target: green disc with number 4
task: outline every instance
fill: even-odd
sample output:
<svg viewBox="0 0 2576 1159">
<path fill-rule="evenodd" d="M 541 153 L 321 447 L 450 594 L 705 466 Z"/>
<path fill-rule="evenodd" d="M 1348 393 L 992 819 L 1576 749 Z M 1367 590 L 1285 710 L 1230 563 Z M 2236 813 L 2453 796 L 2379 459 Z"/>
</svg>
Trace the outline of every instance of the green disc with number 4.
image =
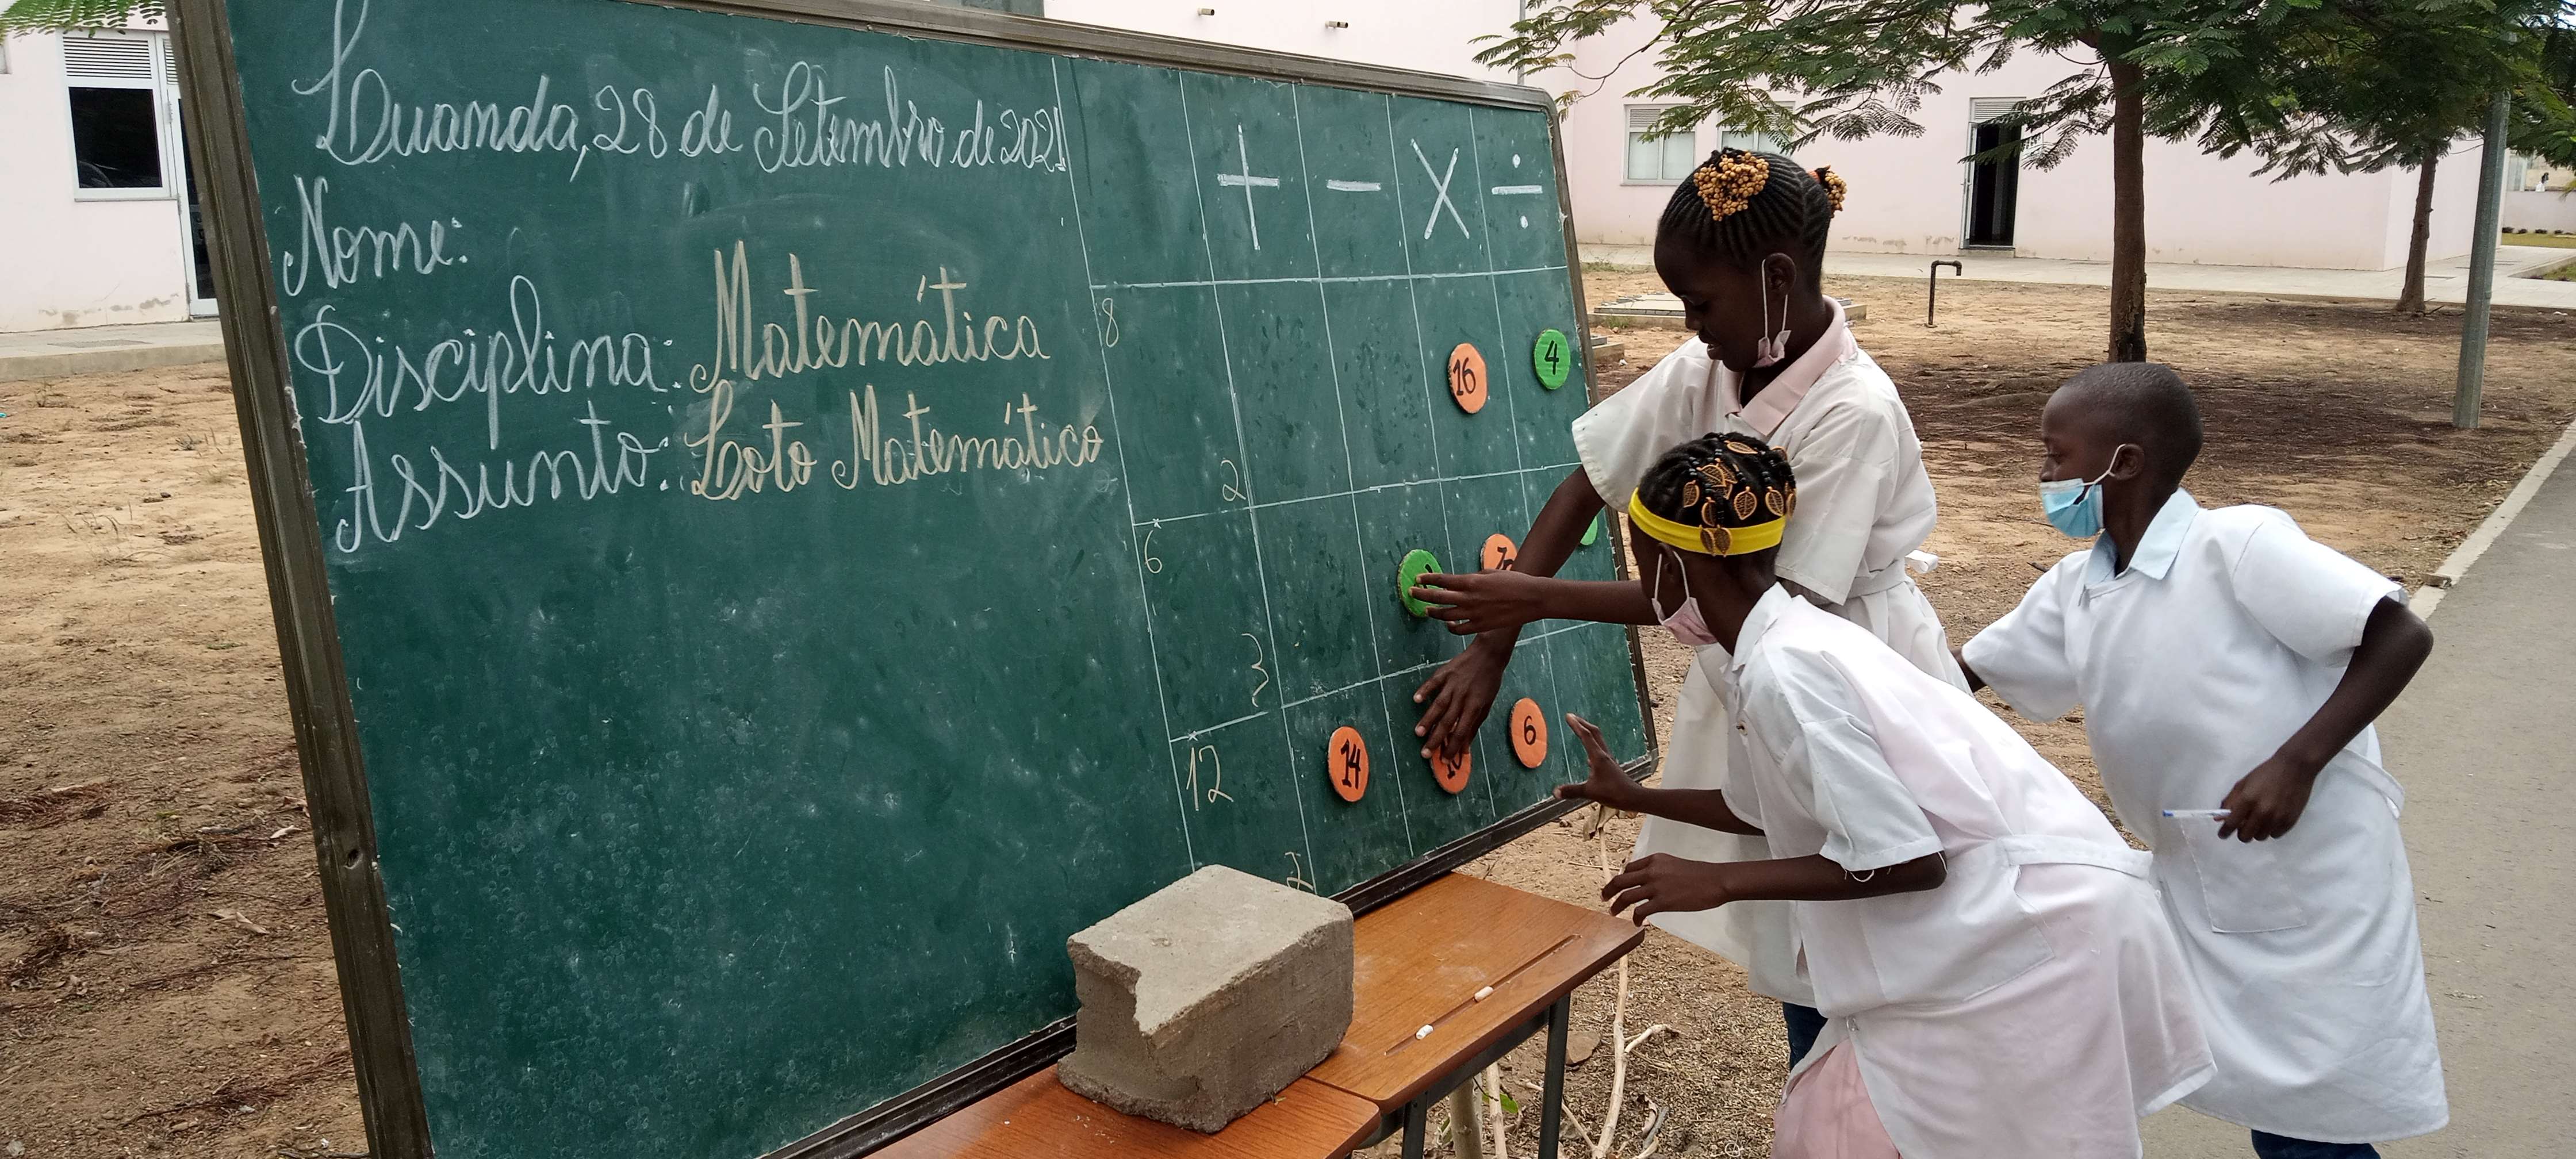
<svg viewBox="0 0 2576 1159">
<path fill-rule="evenodd" d="M 1572 350 L 1567 336 L 1560 330 L 1549 328 L 1538 334 L 1533 347 L 1533 366 L 1540 383 L 1549 390 L 1559 389 L 1567 380 L 1572 368 Z"/>
<path fill-rule="evenodd" d="M 1424 574 L 1438 572 L 1440 566 L 1435 556 L 1427 550 L 1415 549 L 1404 556 L 1400 565 L 1398 595 L 1406 611 L 1416 618 L 1427 618 L 1432 606 L 1415 598 L 1411 592 Z"/>
</svg>

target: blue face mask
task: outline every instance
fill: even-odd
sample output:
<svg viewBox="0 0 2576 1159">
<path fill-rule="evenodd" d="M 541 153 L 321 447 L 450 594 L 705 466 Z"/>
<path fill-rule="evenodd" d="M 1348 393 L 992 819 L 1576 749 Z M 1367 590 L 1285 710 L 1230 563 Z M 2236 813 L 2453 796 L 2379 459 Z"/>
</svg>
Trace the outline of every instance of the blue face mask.
<svg viewBox="0 0 2576 1159">
<path fill-rule="evenodd" d="M 2102 475 L 2092 480 L 2070 479 L 2041 481 L 2039 488 L 2045 517 L 2052 526 L 2068 536 L 2081 539 L 2097 536 L 2103 529 L 2103 490 L 2099 485 L 2111 471 L 2107 466 Z"/>
</svg>

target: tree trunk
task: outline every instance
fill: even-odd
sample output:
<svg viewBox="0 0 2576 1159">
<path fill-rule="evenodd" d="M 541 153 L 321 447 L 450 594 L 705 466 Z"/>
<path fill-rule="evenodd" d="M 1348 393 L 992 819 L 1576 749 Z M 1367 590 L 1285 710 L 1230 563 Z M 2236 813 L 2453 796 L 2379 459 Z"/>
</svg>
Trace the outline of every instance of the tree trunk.
<svg viewBox="0 0 2576 1159">
<path fill-rule="evenodd" d="M 2436 171 L 2442 150 L 2437 146 L 2426 150 L 2420 169 L 2403 288 L 2395 308 L 2398 312 L 2419 315 L 2426 311 L 2425 288 L 2430 218 L 2436 186 Z"/>
<path fill-rule="evenodd" d="M 2112 139 L 2114 192 L 2108 362 L 2138 362 L 2147 360 L 2145 328 L 2146 250 L 2144 214 L 2142 69 L 2105 48 L 2113 95 Z"/>
</svg>

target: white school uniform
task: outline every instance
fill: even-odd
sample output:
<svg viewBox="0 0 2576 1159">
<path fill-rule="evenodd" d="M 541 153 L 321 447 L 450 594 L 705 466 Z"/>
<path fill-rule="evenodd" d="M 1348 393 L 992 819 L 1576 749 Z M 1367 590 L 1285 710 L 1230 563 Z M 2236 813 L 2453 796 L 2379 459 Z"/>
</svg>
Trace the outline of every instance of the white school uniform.
<svg viewBox="0 0 2576 1159">
<path fill-rule="evenodd" d="M 2210 818 L 2162 818 L 2162 810 L 2216 809 L 2231 789 L 2310 719 L 2337 685 L 2374 607 L 2402 589 L 2364 566 L 2307 538 L 2285 513 L 2255 505 L 2206 510 L 2178 490 L 2154 518 L 2125 571 L 2115 574 L 2109 539 L 2065 557 L 2008 614 L 1965 645 L 1967 663 L 2019 712 L 2052 720 L 2083 704 L 2086 730 L 2102 779 L 2122 820 L 2154 849 L 2155 876 L 2195 977 L 2220 1074 L 2185 1105 L 2252 1129 L 2321 1142 L 2368 1143 L 2429 1133 L 2447 1123 L 2447 1103 L 2424 978 L 2411 879 L 2397 820 L 2404 792 L 2382 768 L 2375 730 L 2366 727 L 2322 772 L 2302 817 L 2288 835 L 2256 843 L 2220 839 Z"/>
<path fill-rule="evenodd" d="M 1737 401 L 1737 377 L 1696 341 L 1687 342 L 1638 379 L 1575 420 L 1573 440 L 1593 486 L 1614 511 L 1623 510 L 1645 472 L 1674 446 L 1719 430 L 1747 434 L 1784 449 L 1798 484 L 1797 516 L 1789 521 L 1776 563 L 1776 573 L 1828 602 L 1827 609 L 1868 629 L 1925 671 L 1963 687 L 1937 614 L 1906 571 L 1906 557 L 1921 546 L 1935 524 L 1937 505 L 1913 426 L 1892 381 L 1857 345 L 1837 303 L 1829 331 L 1746 404 Z M 1746 967 L 1752 990 L 1782 1001 L 1813 1004 L 1796 967 L 1785 904 L 1765 902 L 1731 906 L 1709 913 L 1656 915 L 1654 924 Z M 1663 764 L 1664 787 L 1726 789 L 1735 754 L 1711 667 L 1726 662 L 1723 649 L 1705 647 L 1683 683 Z M 1721 861 L 1766 858 L 1763 841 L 1650 817 L 1644 820 L 1634 855 L 1665 853 L 1696 860 Z M 1682 596 L 1665 595 L 1668 610 Z"/>
<path fill-rule="evenodd" d="M 1756 603 L 1722 672 L 1748 742 L 1729 806 L 1766 831 L 1772 857 L 1823 856 L 1856 875 L 1941 853 L 1947 877 L 1937 889 L 1850 901 L 1788 903 L 1818 1006 L 1832 1020 L 1804 1067 L 1843 1045 L 1855 1053 L 1869 1102 L 1900 1154 L 1928 1159 L 2132 1159 L 2140 1154 L 2138 1119 L 2206 1081 L 2212 1069 L 2182 958 L 2147 880 L 2149 856 L 2128 847 L 2098 810 L 2020 736 L 1963 690 L 1924 673 L 1862 629 L 1776 587 Z"/>
</svg>

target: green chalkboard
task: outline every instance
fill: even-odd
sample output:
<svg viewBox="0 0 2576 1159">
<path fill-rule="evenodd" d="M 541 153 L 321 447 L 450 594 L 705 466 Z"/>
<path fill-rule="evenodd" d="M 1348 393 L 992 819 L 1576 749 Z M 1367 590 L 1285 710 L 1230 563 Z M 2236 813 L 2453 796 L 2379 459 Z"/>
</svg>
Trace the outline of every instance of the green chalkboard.
<svg viewBox="0 0 2576 1159">
<path fill-rule="evenodd" d="M 1575 460 L 1568 427 L 1589 394 L 1537 382 L 1531 345 L 1549 329 L 1581 335 L 1550 117 L 1535 92 L 1446 100 L 1381 86 L 1283 81 L 1317 65 L 1232 53 L 1196 70 L 1144 63 L 1185 51 L 1141 40 L 1047 41 L 1038 22 L 945 10 L 951 37 L 894 5 L 807 3 L 804 22 L 601 0 L 188 0 L 184 45 L 227 277 L 232 335 L 309 772 L 334 819 L 317 827 L 378 1153 L 467 1158 L 765 1154 L 946 1083 L 1073 1012 L 1066 935 L 1204 864 L 1224 864 L 1328 894 L 1363 886 L 1521 816 L 1582 768 L 1573 744 L 1524 769 L 1493 714 L 1464 792 L 1444 792 L 1413 748 L 1411 690 L 1460 643 L 1399 605 L 1393 577 L 1409 550 L 1470 562 L 1491 533 L 1518 534 Z M 1625 630 L 1557 622 L 1532 626 L 1500 694 L 1598 720 L 1623 757 L 1647 747 Z M 1326 738 L 1345 725 L 1366 739 L 1377 771 L 1356 803 L 1333 792 Z M 1452 403 L 1448 362 L 1462 342 L 1483 355 L 1483 408 Z M 1586 551 L 1567 574 L 1609 577 L 1614 553 Z"/>
</svg>

